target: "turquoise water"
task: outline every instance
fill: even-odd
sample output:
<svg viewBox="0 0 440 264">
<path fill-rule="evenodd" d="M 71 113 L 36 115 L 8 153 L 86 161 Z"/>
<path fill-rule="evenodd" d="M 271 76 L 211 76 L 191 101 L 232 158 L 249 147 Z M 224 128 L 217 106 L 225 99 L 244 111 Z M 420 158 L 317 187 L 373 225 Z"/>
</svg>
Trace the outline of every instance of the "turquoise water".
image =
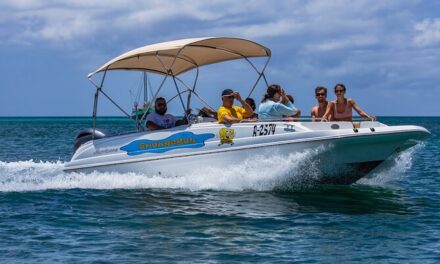
<svg viewBox="0 0 440 264">
<path fill-rule="evenodd" d="M 381 117 L 380 121 L 389 124 L 412 124 L 424 126 L 433 134 L 425 143 L 391 158 L 378 170 L 356 184 L 349 186 L 297 186 L 287 189 L 270 182 L 272 176 L 257 163 L 251 172 L 211 171 L 202 175 L 184 175 L 173 179 L 150 175 L 105 173 L 77 174 L 62 173 L 63 163 L 70 158 L 74 137 L 81 129 L 92 126 L 89 118 L 0 118 L 0 263 L 17 263 L 140 262 L 227 262 L 268 262 L 273 263 L 292 262 L 315 263 L 353 262 L 382 263 L 439 263 L 440 256 L 440 117 Z M 106 118 L 99 121 L 99 126 L 116 132 L 133 129 L 130 122 L 117 118 Z M 293 170 L 302 159 L 299 155 L 296 162 L 292 162 Z M 270 180 L 261 183 L 262 176 Z"/>
</svg>

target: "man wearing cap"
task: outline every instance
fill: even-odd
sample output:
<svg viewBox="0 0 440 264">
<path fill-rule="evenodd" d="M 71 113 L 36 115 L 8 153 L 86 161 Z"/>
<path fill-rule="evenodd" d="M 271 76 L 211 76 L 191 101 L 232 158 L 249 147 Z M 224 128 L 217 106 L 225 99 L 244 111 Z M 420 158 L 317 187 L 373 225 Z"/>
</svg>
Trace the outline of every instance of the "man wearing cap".
<svg viewBox="0 0 440 264">
<path fill-rule="evenodd" d="M 239 123 L 244 121 L 244 118 L 248 118 L 253 115 L 253 111 L 251 107 L 243 100 L 238 92 L 235 92 L 230 89 L 225 89 L 222 93 L 222 100 L 223 104 L 218 110 L 218 122 L 226 124 Z M 237 106 L 233 105 L 235 98 L 242 104 L 242 107 Z M 251 122 L 256 121 L 255 119 L 247 119 L 246 122 Z"/>
</svg>

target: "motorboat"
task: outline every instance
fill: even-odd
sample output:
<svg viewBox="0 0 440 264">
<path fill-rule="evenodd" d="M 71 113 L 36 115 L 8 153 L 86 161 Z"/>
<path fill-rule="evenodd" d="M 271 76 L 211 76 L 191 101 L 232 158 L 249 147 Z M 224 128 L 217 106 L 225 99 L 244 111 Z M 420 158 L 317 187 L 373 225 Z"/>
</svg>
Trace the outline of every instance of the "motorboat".
<svg viewBox="0 0 440 264">
<path fill-rule="evenodd" d="M 64 171 L 77 172 L 105 171 L 123 173 L 128 172 L 175 177 L 208 167 L 225 171 L 238 163 L 245 163 L 257 155 L 264 157 L 278 156 L 286 158 L 293 153 L 298 153 L 313 150 L 313 156 L 309 159 L 314 168 L 313 175 L 308 176 L 305 169 L 303 180 L 310 182 L 345 184 L 351 184 L 363 177 L 388 158 L 417 144 L 431 134 L 424 127 L 410 125 L 390 126 L 377 121 L 333 122 L 312 122 L 312 120 L 266 120 L 258 122 L 246 122 L 229 125 L 221 124 L 192 115 L 188 124 L 162 130 L 146 131 L 144 124 L 136 120 L 136 131 L 124 134 L 110 135 L 96 127 L 96 121 L 99 95 L 103 95 L 122 110 L 105 92 L 103 85 L 107 74 L 115 70 L 134 70 L 157 74 L 172 79 L 184 111 L 190 109 L 192 100 L 196 97 L 209 106 L 200 96 L 196 87 L 197 81 L 192 85 L 185 84 L 178 75 L 195 69 L 197 80 L 199 67 L 206 65 L 233 60 L 243 60 L 249 63 L 257 74 L 257 79 L 250 90 L 250 95 L 260 81 L 268 86 L 265 71 L 271 56 L 270 49 L 253 41 L 238 38 L 216 37 L 208 37 L 165 42 L 146 46 L 129 51 L 109 61 L 88 76 L 96 89 L 93 112 L 93 127 L 80 132 L 76 138 L 73 157 L 65 164 Z M 261 70 L 252 62 L 252 58 L 266 58 Z M 102 75 L 99 85 L 93 81 L 93 77 L 98 74 Z M 182 97 L 187 94 L 186 105 Z M 154 96 L 155 98 L 162 86 L 163 82 Z M 311 165 L 304 162 L 306 168 Z M 125 113 L 129 119 L 131 114 Z"/>
</svg>

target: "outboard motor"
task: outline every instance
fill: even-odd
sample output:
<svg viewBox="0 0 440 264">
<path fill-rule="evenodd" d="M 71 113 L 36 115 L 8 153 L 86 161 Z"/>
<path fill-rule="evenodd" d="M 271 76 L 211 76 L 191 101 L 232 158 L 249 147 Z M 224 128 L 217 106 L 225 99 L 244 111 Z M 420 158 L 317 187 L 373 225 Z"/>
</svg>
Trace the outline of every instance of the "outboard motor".
<svg viewBox="0 0 440 264">
<path fill-rule="evenodd" d="M 108 131 L 90 128 L 87 128 L 79 132 L 75 139 L 75 143 L 73 149 L 73 153 L 75 153 L 78 148 L 83 144 L 93 139 L 98 139 L 103 138 L 109 135 Z"/>
</svg>

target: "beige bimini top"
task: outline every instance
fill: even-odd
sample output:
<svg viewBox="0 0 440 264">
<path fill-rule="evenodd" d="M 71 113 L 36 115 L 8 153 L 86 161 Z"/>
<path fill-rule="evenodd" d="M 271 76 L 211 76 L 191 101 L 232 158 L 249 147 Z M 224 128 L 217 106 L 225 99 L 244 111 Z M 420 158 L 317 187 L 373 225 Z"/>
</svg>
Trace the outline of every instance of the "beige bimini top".
<svg viewBox="0 0 440 264">
<path fill-rule="evenodd" d="M 176 76 L 180 74 L 200 66 L 231 60 L 253 57 L 270 57 L 271 53 L 270 49 L 252 41 L 238 38 L 218 37 L 209 37 L 205 38 L 195 38 L 178 40 L 149 45 L 132 50 L 121 55 L 109 61 L 94 72 L 91 73 L 87 76 L 90 78 L 97 73 L 109 70 L 137 70 L 148 71 L 166 75 L 167 74 Z"/>
</svg>

